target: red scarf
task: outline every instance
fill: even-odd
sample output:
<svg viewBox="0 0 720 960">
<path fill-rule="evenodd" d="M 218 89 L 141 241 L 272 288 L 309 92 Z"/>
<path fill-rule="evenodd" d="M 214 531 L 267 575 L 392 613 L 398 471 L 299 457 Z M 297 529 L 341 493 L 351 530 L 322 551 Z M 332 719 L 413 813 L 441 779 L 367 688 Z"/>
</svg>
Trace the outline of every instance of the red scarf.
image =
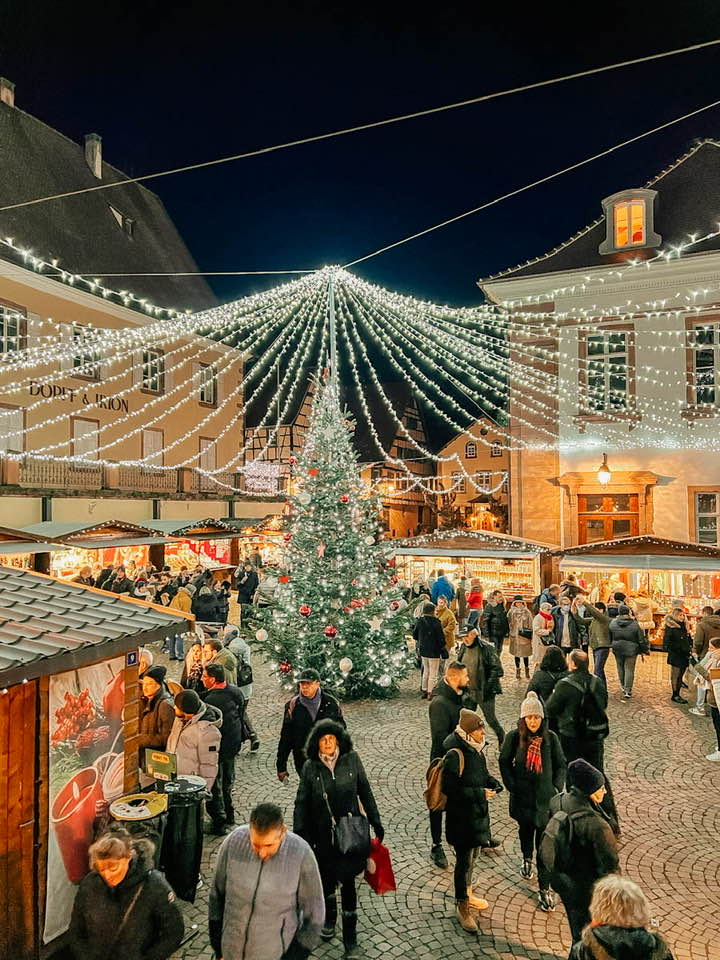
<svg viewBox="0 0 720 960">
<path fill-rule="evenodd" d="M 531 739 L 527 749 L 526 760 L 526 769 L 530 772 L 538 775 L 542 773 L 543 768 L 541 750 L 543 737 L 536 736 Z"/>
<path fill-rule="evenodd" d="M 549 622 L 554 620 L 554 618 L 552 614 L 541 610 L 540 613 L 543 618 L 547 621 Z"/>
</svg>

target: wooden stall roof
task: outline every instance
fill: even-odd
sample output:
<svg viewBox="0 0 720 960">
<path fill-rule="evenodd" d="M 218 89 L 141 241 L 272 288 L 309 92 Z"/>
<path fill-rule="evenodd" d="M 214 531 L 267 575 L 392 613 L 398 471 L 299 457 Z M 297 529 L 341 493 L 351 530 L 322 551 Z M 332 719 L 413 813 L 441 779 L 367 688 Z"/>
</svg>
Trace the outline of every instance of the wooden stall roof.
<svg viewBox="0 0 720 960">
<path fill-rule="evenodd" d="M 188 621 L 195 618 L 175 610 L 171 612 L 151 604 L 29 571 L 0 566 L 0 687 L 75 668 L 188 629 Z M 115 648 L 104 651 L 97 649 L 106 644 Z"/>
<path fill-rule="evenodd" d="M 56 550 L 72 546 L 84 549 L 95 549 L 173 542 L 157 530 L 124 521 L 109 520 L 92 524 L 73 522 L 46 521 L 23 528 L 24 534 L 30 534 L 61 545 L 51 548 Z"/>
<path fill-rule="evenodd" d="M 533 557 L 554 550 L 553 545 L 537 541 L 522 539 L 497 532 L 483 531 L 448 530 L 411 538 L 400 539 L 393 542 L 395 554 L 406 556 L 480 556 L 493 555 L 502 556 Z"/>
<path fill-rule="evenodd" d="M 584 544 L 572 547 L 552 550 L 550 555 L 560 557 L 578 555 L 600 557 L 604 555 L 655 556 L 674 556 L 685 558 L 711 558 L 720 560 L 720 547 L 696 543 L 687 543 L 649 535 L 640 535 L 606 541 Z"/>
<path fill-rule="evenodd" d="M 46 540 L 42 535 L 29 533 L 26 531 L 5 526 L 0 526 L 0 556 L 7 555 L 46 552 L 58 549 L 58 545 L 46 542 Z"/>
<path fill-rule="evenodd" d="M 163 520 L 153 520 L 147 521 L 147 526 L 169 537 L 198 540 L 233 538 L 238 537 L 243 533 L 235 527 L 230 525 L 229 521 L 225 519 L 206 518 L 201 520 L 191 521 Z"/>
</svg>

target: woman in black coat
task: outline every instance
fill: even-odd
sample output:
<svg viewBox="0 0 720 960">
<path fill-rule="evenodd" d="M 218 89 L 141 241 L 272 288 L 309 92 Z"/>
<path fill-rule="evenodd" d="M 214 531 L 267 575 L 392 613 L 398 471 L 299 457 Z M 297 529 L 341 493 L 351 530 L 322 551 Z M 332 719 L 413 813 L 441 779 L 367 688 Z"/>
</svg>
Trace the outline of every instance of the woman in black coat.
<svg viewBox="0 0 720 960">
<path fill-rule="evenodd" d="M 501 775 L 505 786 L 509 793 L 509 815 L 517 821 L 523 860 L 521 871 L 523 877 L 530 879 L 533 873 L 533 850 L 536 850 L 540 908 L 546 912 L 555 908 L 550 886 L 550 875 L 543 863 L 539 853 L 541 839 L 550 817 L 549 806 L 552 797 L 562 791 L 565 782 L 566 762 L 558 736 L 546 726 L 543 705 L 534 691 L 530 691 L 521 706 L 519 726 L 505 737 L 499 760 Z"/>
<path fill-rule="evenodd" d="M 436 607 L 432 602 L 426 602 L 423 607 L 423 613 L 417 620 L 413 629 L 413 634 L 416 644 L 416 655 L 421 659 L 421 699 L 431 699 L 438 677 L 440 664 L 443 657 L 447 657 L 444 634 L 441 623 L 436 614 Z"/>
<path fill-rule="evenodd" d="M 184 932 L 183 917 L 171 888 L 161 873 L 153 869 L 154 845 L 149 840 L 132 836 L 124 829 L 117 827 L 94 842 L 89 851 L 91 870 L 80 882 L 73 907 L 69 932 L 70 944 L 76 960 L 103 960 L 107 957 L 121 957 L 125 960 L 165 960 L 178 949 Z"/>
<path fill-rule="evenodd" d="M 553 645 L 547 648 L 540 665 L 539 669 L 535 671 L 528 685 L 527 692 L 535 691 L 543 704 L 549 699 L 559 679 L 567 673 L 567 666 L 564 655 L 559 647 Z"/>
<path fill-rule="evenodd" d="M 443 744 L 444 755 L 442 781 L 442 789 L 447 798 L 446 809 L 446 835 L 448 843 L 455 848 L 456 860 L 454 879 L 457 919 L 463 929 L 475 933 L 479 928 L 469 909 L 487 909 L 488 902 L 474 894 L 472 884 L 472 872 L 479 848 L 489 845 L 491 838 L 488 799 L 503 790 L 502 784 L 489 774 L 483 751 L 485 744 L 484 720 L 473 711 L 462 708 L 456 730 L 446 738 Z"/>
<path fill-rule="evenodd" d="M 201 586 L 192 600 L 191 607 L 191 611 L 195 616 L 198 621 L 210 623 L 222 623 L 222 614 L 219 601 L 213 589 L 208 586 Z"/>
<path fill-rule="evenodd" d="M 334 843 L 334 826 L 343 816 L 360 814 L 360 803 L 377 838 L 382 841 L 384 832 L 374 796 L 359 756 L 354 750 L 349 734 L 341 725 L 332 720 L 320 720 L 312 729 L 305 747 L 307 761 L 302 768 L 295 805 L 293 830 L 310 844 L 316 856 L 322 880 L 325 899 L 326 917 L 322 935 L 324 941 L 334 937 L 337 915 L 336 888 L 340 885 L 341 893 L 343 940 L 346 958 L 358 957 L 357 936 L 357 893 L 354 878 L 365 869 L 368 851 L 343 855 L 336 850 Z"/>
<path fill-rule="evenodd" d="M 692 639 L 687 629 L 686 619 L 683 607 L 676 607 L 665 617 L 664 626 L 664 642 L 667 653 L 667 662 L 671 667 L 672 701 L 683 704 L 688 703 L 687 699 L 681 696 L 681 689 L 684 675 L 689 663 L 692 643 Z"/>
</svg>

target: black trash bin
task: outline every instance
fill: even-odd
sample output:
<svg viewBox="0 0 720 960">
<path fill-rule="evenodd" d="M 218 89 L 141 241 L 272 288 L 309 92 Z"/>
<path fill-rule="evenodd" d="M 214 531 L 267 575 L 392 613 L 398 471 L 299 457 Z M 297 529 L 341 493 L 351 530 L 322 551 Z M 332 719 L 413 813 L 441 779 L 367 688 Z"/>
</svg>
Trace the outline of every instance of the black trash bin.
<svg viewBox="0 0 720 960">
<path fill-rule="evenodd" d="M 151 840 L 155 846 L 154 861 L 155 868 L 159 868 L 164 832 L 167 820 L 168 798 L 164 793 L 147 792 L 120 797 L 111 803 L 109 809 L 109 814 L 113 821 L 118 822 L 134 836 L 140 836 Z"/>
<path fill-rule="evenodd" d="M 205 778 L 189 775 L 185 775 L 163 785 L 168 798 L 168 813 L 164 833 L 160 863 L 167 879 L 177 896 L 184 901 L 194 902 L 198 884 L 203 846 L 203 801 L 207 792 Z"/>
</svg>

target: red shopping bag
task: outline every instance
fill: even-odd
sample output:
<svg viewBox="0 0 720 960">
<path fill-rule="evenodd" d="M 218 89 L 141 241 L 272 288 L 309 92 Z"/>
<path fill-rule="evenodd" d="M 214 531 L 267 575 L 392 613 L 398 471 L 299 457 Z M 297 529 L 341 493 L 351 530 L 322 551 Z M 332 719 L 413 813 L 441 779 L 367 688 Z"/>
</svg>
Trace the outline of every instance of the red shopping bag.
<svg viewBox="0 0 720 960">
<path fill-rule="evenodd" d="M 377 838 L 371 838 L 371 849 L 367 861 L 367 865 L 364 877 L 374 892 L 380 895 L 393 891 L 397 889 L 389 851 Z"/>
</svg>

